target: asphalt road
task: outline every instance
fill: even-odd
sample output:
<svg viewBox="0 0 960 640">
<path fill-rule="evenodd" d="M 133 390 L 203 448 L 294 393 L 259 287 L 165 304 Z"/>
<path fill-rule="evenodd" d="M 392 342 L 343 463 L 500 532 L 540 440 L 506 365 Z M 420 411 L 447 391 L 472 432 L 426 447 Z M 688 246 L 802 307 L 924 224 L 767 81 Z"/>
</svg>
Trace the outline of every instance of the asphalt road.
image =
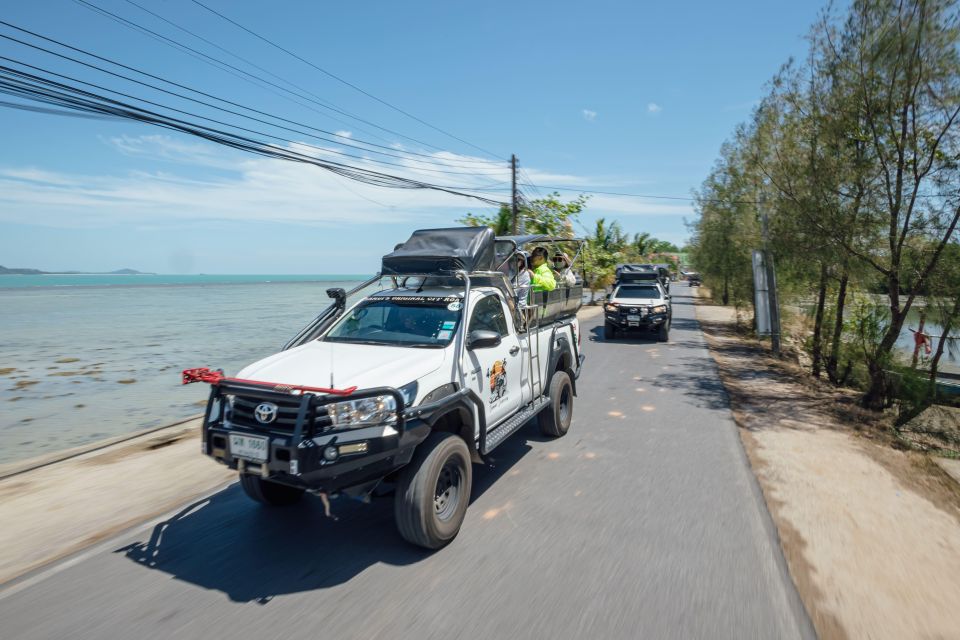
<svg viewBox="0 0 960 640">
<path fill-rule="evenodd" d="M 336 521 L 326 518 L 318 498 L 284 510 L 270 510 L 249 502 L 236 484 L 183 510 L 160 524 L 127 534 L 0 597 L 0 619 L 4 638 L 398 638 L 811 638 L 811 627 L 785 569 L 770 519 L 746 462 L 724 394 L 696 321 L 686 285 L 674 285 L 674 323 L 669 345 L 639 338 L 604 342 L 599 318 L 584 323 L 585 364 L 570 433 L 559 440 L 542 439 L 533 422 L 500 447 L 491 466 L 475 468 L 472 503 L 459 537 L 446 549 L 431 554 L 405 544 L 395 532 L 389 498 L 366 505 L 344 499 L 332 502 Z"/>
</svg>

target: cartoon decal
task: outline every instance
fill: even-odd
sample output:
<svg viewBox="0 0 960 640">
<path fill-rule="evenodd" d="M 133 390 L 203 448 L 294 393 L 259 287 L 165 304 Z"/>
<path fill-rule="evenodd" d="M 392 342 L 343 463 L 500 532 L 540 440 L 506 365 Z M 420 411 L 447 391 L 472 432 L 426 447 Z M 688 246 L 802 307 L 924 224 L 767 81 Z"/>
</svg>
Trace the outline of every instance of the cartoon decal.
<svg viewBox="0 0 960 640">
<path fill-rule="evenodd" d="M 506 360 L 496 360 L 486 374 L 490 383 L 490 400 L 491 404 L 499 400 L 505 396 L 507 389 L 506 371 L 505 370 Z"/>
</svg>

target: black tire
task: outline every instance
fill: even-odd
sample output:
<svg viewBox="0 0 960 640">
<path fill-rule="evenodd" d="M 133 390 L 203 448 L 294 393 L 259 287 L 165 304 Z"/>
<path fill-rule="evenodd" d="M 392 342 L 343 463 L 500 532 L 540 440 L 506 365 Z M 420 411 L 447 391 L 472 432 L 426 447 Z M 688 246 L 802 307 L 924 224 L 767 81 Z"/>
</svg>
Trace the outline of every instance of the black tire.
<svg viewBox="0 0 960 640">
<path fill-rule="evenodd" d="M 249 497 L 258 502 L 272 506 L 286 506 L 299 502 L 306 490 L 268 481 L 257 475 L 247 474 L 240 474 L 240 482 L 244 491 Z"/>
<path fill-rule="evenodd" d="M 670 323 L 667 319 L 660 327 L 658 331 L 657 338 L 659 342 L 667 342 L 669 339 L 669 327 Z"/>
<path fill-rule="evenodd" d="M 606 322 L 604 325 L 604 336 L 605 340 L 613 340 L 616 336 L 616 328 Z"/>
<path fill-rule="evenodd" d="M 429 549 L 438 549 L 447 545 L 456 537 L 462 524 L 470 499 L 472 483 L 472 467 L 469 450 L 464 440 L 454 434 L 437 432 L 430 435 L 417 449 L 410 463 L 400 471 L 394 503 L 395 520 L 400 535 L 407 541 L 415 545 Z"/>
<path fill-rule="evenodd" d="M 549 396 L 551 400 L 551 406 L 541 411 L 538 416 L 539 427 L 542 434 L 552 437 L 561 437 L 568 432 L 572 420 L 573 408 L 573 387 L 567 372 L 559 371 L 553 374 L 549 388 Z"/>
</svg>

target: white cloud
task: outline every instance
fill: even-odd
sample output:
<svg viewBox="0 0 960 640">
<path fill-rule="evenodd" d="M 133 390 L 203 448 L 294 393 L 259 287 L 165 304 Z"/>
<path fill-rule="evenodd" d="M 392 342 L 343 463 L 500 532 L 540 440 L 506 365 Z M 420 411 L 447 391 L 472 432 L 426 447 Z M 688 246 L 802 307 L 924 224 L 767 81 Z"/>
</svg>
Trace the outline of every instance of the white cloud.
<svg viewBox="0 0 960 640">
<path fill-rule="evenodd" d="M 241 154 L 212 145 L 160 135 L 112 138 L 108 142 L 124 155 L 140 159 L 161 160 L 176 166 L 168 171 L 130 171 L 118 174 L 98 175 L 49 171 L 31 167 L 0 167 L 0 220 L 58 227 L 79 227 L 121 223 L 152 224 L 175 220 L 273 221 L 314 225 L 392 222 L 440 217 L 448 221 L 464 211 L 483 209 L 489 205 L 439 191 L 387 189 L 356 182 L 311 165 Z M 494 183 L 510 184 L 508 165 L 473 164 L 478 158 L 440 153 L 425 158 L 381 158 L 401 166 L 384 167 L 364 159 L 348 159 L 351 165 L 462 189 L 484 188 Z M 286 148 L 311 157 L 344 160 L 334 150 L 297 144 Z M 214 177 L 196 177 L 198 168 L 216 168 Z M 507 199 L 506 193 L 482 192 L 490 197 Z"/>
<path fill-rule="evenodd" d="M 336 131 L 335 134 L 337 136 L 347 138 L 351 138 L 352 136 L 352 131 L 342 130 L 340 131 Z"/>
<path fill-rule="evenodd" d="M 308 225 L 335 225 L 341 227 L 374 223 L 447 224 L 467 211 L 485 210 L 490 205 L 439 191 L 387 189 L 353 181 L 311 165 L 242 154 L 205 143 L 159 135 L 113 138 L 109 142 L 123 154 L 142 160 L 161 160 L 170 164 L 170 170 L 137 171 L 100 175 L 51 171 L 30 167 L 0 167 L 0 221 L 72 228 L 124 224 L 147 226 L 187 221 L 280 222 Z M 386 168 L 366 160 L 349 159 L 352 165 L 463 189 L 496 187 L 482 194 L 502 201 L 508 199 L 510 175 L 508 165 L 478 164 L 480 158 L 441 151 L 419 159 L 382 158 L 403 166 Z M 587 210 L 595 214 L 683 216 L 692 214 L 691 205 L 653 202 L 631 197 L 596 195 L 591 200 Z M 616 184 L 611 179 L 541 171 L 525 166 L 526 174 L 545 193 L 551 190 L 543 185 L 575 187 L 579 185 Z M 291 144 L 290 149 L 310 156 L 343 159 L 330 149 Z M 608 187 L 610 191 L 629 190 L 629 184 L 621 187 Z M 564 197 L 573 197 L 576 191 L 562 191 Z"/>
<path fill-rule="evenodd" d="M 647 104 L 647 112 L 654 115 L 658 114 L 662 111 L 662 107 L 656 103 L 652 102 Z"/>
<path fill-rule="evenodd" d="M 594 122 L 598 114 L 596 111 L 591 110 L 587 109 L 583 109 L 582 114 L 585 120 L 589 122 Z"/>
</svg>

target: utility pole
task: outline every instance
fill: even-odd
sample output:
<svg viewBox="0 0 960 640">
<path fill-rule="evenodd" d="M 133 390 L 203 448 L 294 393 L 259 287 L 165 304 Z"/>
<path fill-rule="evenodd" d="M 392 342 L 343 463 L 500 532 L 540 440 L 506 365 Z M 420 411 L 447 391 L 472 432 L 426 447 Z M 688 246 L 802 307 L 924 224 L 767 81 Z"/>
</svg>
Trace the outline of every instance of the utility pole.
<svg viewBox="0 0 960 640">
<path fill-rule="evenodd" d="M 516 236 L 519 232 L 518 217 L 518 197 L 516 184 L 517 160 L 515 154 L 511 154 L 511 161 L 512 187 L 511 195 L 512 217 L 512 234 Z"/>
<path fill-rule="evenodd" d="M 774 355 L 779 357 L 781 353 L 781 329 L 775 271 L 772 254 L 769 249 L 769 226 L 765 194 L 761 190 L 758 200 L 758 205 L 760 212 L 764 259 L 768 291 L 770 321 L 771 327 L 771 344 Z"/>
</svg>

